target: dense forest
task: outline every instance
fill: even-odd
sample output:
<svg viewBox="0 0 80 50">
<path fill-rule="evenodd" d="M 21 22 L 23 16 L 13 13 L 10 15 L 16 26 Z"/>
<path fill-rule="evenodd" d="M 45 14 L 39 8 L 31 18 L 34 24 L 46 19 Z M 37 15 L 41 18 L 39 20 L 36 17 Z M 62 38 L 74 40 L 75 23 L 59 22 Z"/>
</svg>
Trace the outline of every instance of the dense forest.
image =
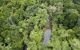
<svg viewBox="0 0 80 50">
<path fill-rule="evenodd" d="M 0 50 L 80 50 L 80 0 L 0 0 Z"/>
</svg>

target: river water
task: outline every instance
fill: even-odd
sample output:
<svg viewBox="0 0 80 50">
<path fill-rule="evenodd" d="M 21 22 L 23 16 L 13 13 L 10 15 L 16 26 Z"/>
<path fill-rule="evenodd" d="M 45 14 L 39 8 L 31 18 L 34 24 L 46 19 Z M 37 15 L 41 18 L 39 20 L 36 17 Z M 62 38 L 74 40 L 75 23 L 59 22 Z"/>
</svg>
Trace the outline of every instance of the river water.
<svg viewBox="0 0 80 50">
<path fill-rule="evenodd" d="M 46 29 L 44 33 L 44 37 L 43 42 L 44 45 L 47 45 L 49 40 L 50 40 L 51 34 L 51 29 Z"/>
</svg>

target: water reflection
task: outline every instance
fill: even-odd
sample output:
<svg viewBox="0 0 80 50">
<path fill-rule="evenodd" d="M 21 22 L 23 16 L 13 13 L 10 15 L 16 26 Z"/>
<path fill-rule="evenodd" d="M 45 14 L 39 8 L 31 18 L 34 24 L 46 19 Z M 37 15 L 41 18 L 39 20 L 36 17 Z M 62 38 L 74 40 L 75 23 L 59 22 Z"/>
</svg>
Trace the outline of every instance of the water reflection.
<svg viewBox="0 0 80 50">
<path fill-rule="evenodd" d="M 47 45 L 51 35 L 51 29 L 46 29 L 44 33 L 44 37 L 43 44 L 46 45 Z"/>
</svg>

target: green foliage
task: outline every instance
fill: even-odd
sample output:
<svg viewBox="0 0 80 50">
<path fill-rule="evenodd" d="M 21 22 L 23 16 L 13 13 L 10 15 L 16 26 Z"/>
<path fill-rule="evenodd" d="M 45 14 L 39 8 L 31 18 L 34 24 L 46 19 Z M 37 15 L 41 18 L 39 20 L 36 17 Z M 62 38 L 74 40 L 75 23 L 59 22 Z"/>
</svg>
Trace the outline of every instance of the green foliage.
<svg viewBox="0 0 80 50">
<path fill-rule="evenodd" d="M 0 0 L 0 50 L 23 50 L 23 43 L 27 46 L 26 50 L 80 50 L 80 0 Z M 50 24 L 52 34 L 51 32 L 51 35 L 50 40 L 49 40 L 47 45 L 45 46 L 44 44 L 43 46 L 44 32 L 46 29 L 46 27 L 50 27 L 48 25 Z M 48 23 L 48 19 L 50 17 L 49 21 Z"/>
</svg>

